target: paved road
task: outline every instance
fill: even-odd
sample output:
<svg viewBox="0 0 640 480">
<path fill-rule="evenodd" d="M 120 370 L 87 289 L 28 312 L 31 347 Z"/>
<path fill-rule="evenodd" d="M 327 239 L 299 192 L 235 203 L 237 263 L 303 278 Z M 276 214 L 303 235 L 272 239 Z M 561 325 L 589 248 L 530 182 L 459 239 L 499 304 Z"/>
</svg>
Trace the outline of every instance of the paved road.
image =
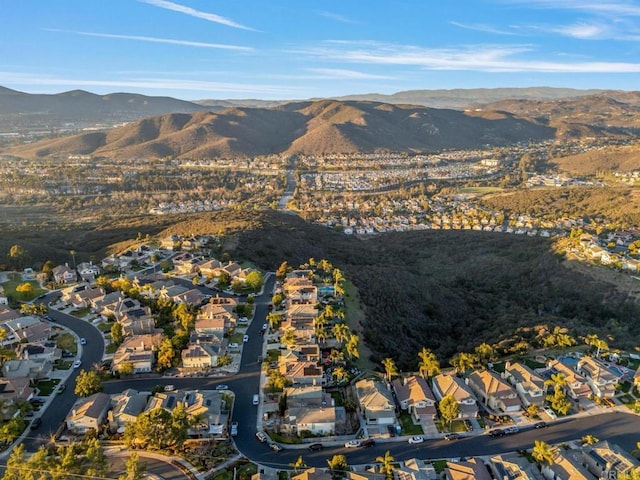
<svg viewBox="0 0 640 480">
<path fill-rule="evenodd" d="M 628 450 L 633 450 L 640 439 L 640 416 L 621 412 L 612 412 L 562 420 L 540 430 L 530 429 L 507 437 L 493 438 L 486 435 L 472 436 L 455 441 L 432 440 L 414 446 L 404 442 L 380 442 L 373 448 L 346 449 L 342 446 L 326 448 L 319 452 L 310 452 L 304 447 L 290 448 L 276 454 L 255 438 L 257 409 L 252 403 L 252 396 L 259 391 L 260 366 L 256 359 L 262 352 L 263 338 L 260 332 L 268 312 L 267 305 L 270 299 L 275 279 L 272 274 L 267 280 L 263 294 L 255 298 L 256 310 L 254 320 L 248 328 L 249 340 L 244 346 L 239 373 L 229 377 L 198 377 L 182 378 L 157 376 L 142 378 L 112 381 L 105 383 L 105 393 L 118 393 L 127 388 L 150 390 L 153 386 L 171 384 L 178 388 L 214 389 L 217 384 L 226 384 L 236 393 L 236 400 L 231 418 L 239 423 L 239 434 L 235 439 L 236 446 L 246 457 L 258 463 L 276 468 L 287 468 L 299 455 L 303 455 L 306 464 L 310 466 L 326 466 L 326 459 L 335 454 L 346 454 L 349 464 L 365 464 L 374 462 L 375 457 L 389 450 L 397 461 L 413 457 L 430 459 L 493 454 L 521 449 L 530 448 L 536 439 L 557 443 L 577 439 L 587 434 L 592 434 L 599 438 L 612 440 Z M 57 312 L 51 312 L 54 318 L 88 340 L 88 347 L 97 345 L 101 348 L 86 348 L 83 352 L 83 365 L 89 365 L 101 359 L 103 342 L 102 337 L 93 327 L 85 322 Z M 45 436 L 56 429 L 70 408 L 75 398 L 71 384 L 65 393 L 56 397 L 49 409 L 37 433 Z M 37 443 L 36 439 L 29 438 L 26 445 L 32 450 Z"/>
</svg>

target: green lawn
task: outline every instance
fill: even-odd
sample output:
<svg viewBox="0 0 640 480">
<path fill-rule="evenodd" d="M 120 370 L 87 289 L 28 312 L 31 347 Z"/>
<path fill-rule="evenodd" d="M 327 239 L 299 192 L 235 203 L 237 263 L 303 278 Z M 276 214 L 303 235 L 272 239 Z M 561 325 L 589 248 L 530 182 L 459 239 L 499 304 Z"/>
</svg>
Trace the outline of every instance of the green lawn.
<svg viewBox="0 0 640 480">
<path fill-rule="evenodd" d="M 87 307 L 88 308 L 84 308 L 71 311 L 70 314 L 71 315 L 81 318 L 84 317 L 90 313 L 90 309 Z"/>
<path fill-rule="evenodd" d="M 46 290 L 40 288 L 39 284 L 34 280 L 26 282 L 22 279 L 21 275 L 17 274 L 11 274 L 8 281 L 3 283 L 2 284 L 5 294 L 12 297 L 17 300 L 29 301 L 35 298 L 41 294 L 46 293 Z M 32 294 L 27 296 L 20 294 L 16 292 L 16 287 L 24 283 L 28 283 L 32 285 L 33 289 Z"/>
<path fill-rule="evenodd" d="M 108 332 L 110 331 L 113 324 L 113 323 L 106 322 L 102 322 L 98 324 L 97 327 L 101 332 Z"/>
<path fill-rule="evenodd" d="M 495 193 L 504 191 L 504 188 L 494 187 L 462 187 L 457 189 L 459 193 L 482 194 Z"/>
<path fill-rule="evenodd" d="M 424 432 L 420 424 L 414 424 L 411 415 L 407 412 L 401 412 L 399 416 L 399 420 L 402 426 L 402 435 L 422 435 Z"/>
<path fill-rule="evenodd" d="M 108 354 L 114 354 L 119 346 L 114 343 L 111 343 L 105 347 L 105 352 Z"/>
<path fill-rule="evenodd" d="M 59 334 L 56 338 L 56 346 L 64 351 L 65 350 L 75 354 L 77 351 L 77 347 L 75 338 L 72 334 L 68 333 Z"/>
<path fill-rule="evenodd" d="M 42 380 L 37 382 L 36 385 L 39 391 L 39 396 L 49 396 L 54 390 L 61 380 L 58 379 L 54 379 L 50 380 Z"/>
<path fill-rule="evenodd" d="M 229 336 L 229 343 L 233 343 L 242 344 L 243 342 L 243 334 L 241 333 L 234 333 Z"/>
<path fill-rule="evenodd" d="M 344 399 L 343 394 L 339 391 L 331 391 L 330 394 L 333 400 L 336 407 L 340 407 L 344 406 Z"/>
<path fill-rule="evenodd" d="M 532 369 L 542 368 L 545 367 L 545 364 L 537 361 L 529 357 L 528 357 L 523 360 L 523 363 L 527 366 Z"/>
<path fill-rule="evenodd" d="M 280 355 L 280 350 L 278 349 L 271 349 L 267 350 L 267 355 L 266 362 L 270 363 L 273 362 L 277 362 Z"/>
<path fill-rule="evenodd" d="M 60 360 L 56 360 L 55 364 L 55 368 L 59 370 L 67 370 L 71 368 L 72 362 L 71 360 L 67 361 Z"/>
</svg>

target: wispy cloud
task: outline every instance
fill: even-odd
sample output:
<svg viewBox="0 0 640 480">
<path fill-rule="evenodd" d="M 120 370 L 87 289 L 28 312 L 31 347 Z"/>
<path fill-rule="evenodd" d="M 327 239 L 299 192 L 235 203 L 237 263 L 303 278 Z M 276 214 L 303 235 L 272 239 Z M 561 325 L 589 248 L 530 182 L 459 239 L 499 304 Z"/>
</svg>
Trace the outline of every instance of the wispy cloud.
<svg viewBox="0 0 640 480">
<path fill-rule="evenodd" d="M 640 63 L 597 61 L 599 62 L 562 62 L 535 58 L 535 48 L 530 45 L 469 45 L 456 48 L 426 48 L 408 45 L 401 45 L 372 42 L 329 41 L 322 46 L 297 50 L 298 53 L 338 62 L 345 63 L 387 65 L 400 65 L 418 67 L 429 70 L 443 70 L 497 72 L 581 73 L 640 73 Z"/>
<path fill-rule="evenodd" d="M 155 43 L 159 43 L 170 44 L 203 48 L 209 48 L 248 52 L 254 50 L 253 48 L 249 47 L 225 44 L 192 41 L 143 36 L 131 35 L 125 35 L 104 33 L 77 31 L 73 31 L 57 29 L 44 29 L 53 32 L 67 33 L 79 35 L 107 38 L 139 41 Z"/>
<path fill-rule="evenodd" d="M 354 22 L 354 21 L 343 15 L 332 12 L 324 11 L 318 11 L 317 14 L 324 17 L 343 23 L 352 24 L 357 22 Z"/>
<path fill-rule="evenodd" d="M 568 37 L 580 39 L 599 39 L 610 38 L 616 34 L 610 30 L 605 24 L 585 23 L 575 23 L 577 24 L 555 26 L 549 27 L 549 30 Z"/>
<path fill-rule="evenodd" d="M 212 13 L 200 11 L 193 8 L 165 0 L 138 0 L 144 3 L 168 10 L 169 10 L 181 13 L 208 21 L 239 29 L 255 31 L 253 28 L 245 26 L 225 17 Z"/>
<path fill-rule="evenodd" d="M 482 32 L 494 34 L 505 35 L 515 35 L 516 32 L 484 24 L 468 24 L 455 21 L 449 21 L 450 24 L 464 29 Z"/>
<path fill-rule="evenodd" d="M 503 0 L 507 3 L 518 4 L 525 4 L 527 7 L 552 9 L 575 10 L 584 13 L 600 14 L 610 16 L 614 15 L 629 16 L 640 16 L 640 5 L 629 1 L 583 0 Z"/>
<path fill-rule="evenodd" d="M 0 84 L 9 85 L 18 84 L 22 85 L 57 86 L 68 88 L 91 87 L 126 88 L 161 90 L 194 91 L 216 93 L 254 95 L 280 95 L 285 96 L 293 94 L 299 89 L 290 86 L 284 87 L 276 85 L 232 82 L 220 82 L 200 81 L 188 79 L 166 78 L 140 78 L 118 79 L 103 79 L 99 80 L 82 78 L 66 78 L 49 75 L 28 74 L 0 71 Z"/>
<path fill-rule="evenodd" d="M 346 69 L 324 68 L 307 68 L 308 71 L 318 74 L 321 78 L 332 79 L 357 80 L 384 80 L 398 78 L 391 76 L 374 74 L 358 71 Z"/>
</svg>

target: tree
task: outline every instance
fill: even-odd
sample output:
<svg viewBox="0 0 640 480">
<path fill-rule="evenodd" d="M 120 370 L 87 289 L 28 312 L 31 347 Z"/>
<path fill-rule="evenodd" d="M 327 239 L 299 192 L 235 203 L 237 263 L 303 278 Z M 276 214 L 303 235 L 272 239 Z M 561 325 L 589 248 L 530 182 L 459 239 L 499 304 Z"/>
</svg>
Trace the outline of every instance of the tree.
<svg viewBox="0 0 640 480">
<path fill-rule="evenodd" d="M 391 382 L 392 377 L 397 376 L 399 372 L 398 371 L 394 361 L 392 358 L 386 357 L 381 363 L 384 368 L 385 372 L 385 376 L 388 382 Z"/>
<path fill-rule="evenodd" d="M 102 382 L 97 371 L 94 370 L 90 371 L 81 370 L 76 380 L 76 385 L 74 391 L 75 394 L 81 397 L 87 397 L 95 393 L 101 392 L 103 388 Z"/>
<path fill-rule="evenodd" d="M 284 282 L 287 273 L 288 267 L 288 263 L 285 261 L 280 264 L 280 265 L 276 271 L 275 274 L 277 280 L 282 282 L 283 280 Z"/>
<path fill-rule="evenodd" d="M 278 328 L 283 319 L 283 315 L 271 312 L 267 315 L 267 321 L 270 327 L 274 330 Z"/>
<path fill-rule="evenodd" d="M 253 291 L 258 291 L 262 288 L 264 281 L 264 277 L 262 273 L 256 270 L 254 270 L 247 274 L 245 281 L 246 287 Z"/>
<path fill-rule="evenodd" d="M 33 296 L 34 288 L 32 284 L 28 282 L 24 282 L 16 287 L 16 292 L 20 294 L 22 298 L 25 298 Z"/>
<path fill-rule="evenodd" d="M 339 382 L 347 378 L 348 374 L 347 370 L 342 366 L 337 366 L 337 367 L 333 369 L 332 376 Z"/>
<path fill-rule="evenodd" d="M 121 324 L 117 322 L 115 322 L 112 326 L 110 331 L 111 335 L 111 339 L 113 343 L 119 346 L 123 341 L 124 339 L 124 334 L 123 329 Z"/>
<path fill-rule="evenodd" d="M 22 416 L 18 416 L 12 418 L 7 421 L 2 423 L 0 427 L 0 441 L 8 444 L 12 442 L 24 431 L 25 427 L 25 422 Z"/>
<path fill-rule="evenodd" d="M 598 438 L 591 434 L 587 434 L 581 438 L 582 445 L 591 445 L 595 444 L 599 442 Z"/>
<path fill-rule="evenodd" d="M 359 337 L 355 334 L 350 334 L 345 347 L 346 352 L 348 356 L 351 360 L 358 359 L 360 355 L 359 352 Z"/>
<path fill-rule="evenodd" d="M 216 365 L 217 367 L 221 367 L 226 366 L 231 364 L 233 360 L 231 356 L 232 355 L 224 355 L 219 357 Z"/>
<path fill-rule="evenodd" d="M 463 374 L 466 370 L 472 368 L 475 364 L 475 358 L 472 354 L 464 352 L 460 352 L 455 355 L 451 358 L 450 363 L 453 366 L 457 373 Z"/>
<path fill-rule="evenodd" d="M 158 349 L 157 366 L 159 370 L 165 370 L 172 367 L 172 363 L 174 359 L 176 353 L 172 342 L 170 338 L 166 338 L 162 340 L 162 341 Z"/>
<path fill-rule="evenodd" d="M 533 417 L 538 414 L 539 410 L 539 406 L 537 404 L 533 403 L 532 403 L 528 405 L 526 411 L 529 416 Z"/>
<path fill-rule="evenodd" d="M 393 472 L 394 468 L 393 464 L 395 460 L 388 450 L 384 453 L 384 456 L 380 456 L 376 457 L 376 462 L 380 463 L 380 472 L 386 475 L 387 480 L 393 480 Z"/>
<path fill-rule="evenodd" d="M 19 245 L 16 244 L 11 246 L 8 255 L 7 255 L 10 268 L 17 270 L 22 270 L 27 264 L 29 260 L 29 255 L 26 249 Z"/>
<path fill-rule="evenodd" d="M 131 375 L 134 373 L 134 364 L 131 362 L 122 362 L 118 367 L 118 372 L 122 375 L 126 376 Z"/>
<path fill-rule="evenodd" d="M 486 365 L 489 362 L 494 361 L 497 357 L 496 351 L 492 346 L 487 343 L 483 343 L 475 348 L 475 352 L 480 362 Z"/>
<path fill-rule="evenodd" d="M 76 251 L 72 249 L 70 252 L 69 252 L 72 257 L 74 271 L 76 268 L 76 261 L 75 254 L 76 256 Z"/>
<path fill-rule="evenodd" d="M 344 341 L 348 339 L 351 332 L 347 324 L 345 323 L 336 323 L 332 329 L 332 333 L 336 340 L 342 345 Z"/>
<path fill-rule="evenodd" d="M 452 421 L 459 417 L 460 411 L 460 406 L 452 395 L 446 395 L 440 400 L 439 405 L 440 416 L 446 423 L 450 425 Z"/>
<path fill-rule="evenodd" d="M 440 364 L 435 354 L 424 346 L 421 351 L 417 354 L 420 360 L 419 365 L 419 369 L 420 375 L 426 378 L 428 377 L 432 377 L 440 373 Z"/>
<path fill-rule="evenodd" d="M 295 472 L 297 473 L 300 469 L 308 467 L 304 461 L 303 457 L 301 455 L 296 459 L 297 460 L 289 465 L 293 467 Z"/>
<path fill-rule="evenodd" d="M 596 357 L 599 358 L 600 356 L 601 350 L 608 350 L 609 348 L 607 343 L 603 340 L 599 338 L 597 334 L 590 334 L 585 337 L 585 343 L 590 346 L 596 349 Z"/>
<path fill-rule="evenodd" d="M 295 328 L 291 327 L 290 327 L 285 330 L 285 331 L 280 340 L 282 344 L 284 344 L 287 348 L 291 349 L 295 346 L 296 342 Z"/>
<path fill-rule="evenodd" d="M 347 460 L 345 455 L 335 455 L 330 459 L 326 459 L 333 478 L 339 478 L 343 476 L 348 469 L 348 465 Z"/>
<path fill-rule="evenodd" d="M 23 303 L 20 307 L 20 312 L 24 315 L 36 315 L 41 316 L 47 313 L 48 310 L 45 304 L 39 303 Z"/>
<path fill-rule="evenodd" d="M 126 473 L 120 476 L 119 476 L 118 480 L 143 480 L 146 467 L 146 463 L 141 461 L 138 453 L 133 451 L 130 455 L 125 464 Z"/>
<path fill-rule="evenodd" d="M 5 473 L 1 480 L 24 480 L 30 476 L 27 469 L 25 454 L 25 447 L 24 443 L 19 443 L 12 451 L 7 462 Z"/>
<path fill-rule="evenodd" d="M 544 463 L 550 465 L 553 463 L 553 459 L 555 451 L 550 445 L 543 441 L 535 440 L 534 442 L 534 446 L 532 450 L 532 456 L 536 462 L 540 465 Z"/>
</svg>

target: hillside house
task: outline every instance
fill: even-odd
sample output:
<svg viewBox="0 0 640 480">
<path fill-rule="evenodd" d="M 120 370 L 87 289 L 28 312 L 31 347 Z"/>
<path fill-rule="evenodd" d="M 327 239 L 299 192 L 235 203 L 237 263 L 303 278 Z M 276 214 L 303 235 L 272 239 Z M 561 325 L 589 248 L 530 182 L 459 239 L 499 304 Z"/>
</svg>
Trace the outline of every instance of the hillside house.
<svg viewBox="0 0 640 480">
<path fill-rule="evenodd" d="M 133 365 L 133 373 L 147 373 L 151 372 L 155 363 L 155 352 L 164 338 L 162 333 L 147 335 L 138 335 L 126 338 L 114 354 L 112 367 L 114 371 L 120 371 L 126 363 Z"/>
<path fill-rule="evenodd" d="M 435 398 L 427 382 L 422 376 L 412 376 L 394 380 L 392 385 L 398 402 L 401 409 L 407 411 L 411 414 L 415 421 L 419 422 L 423 418 L 434 419 L 437 415 Z"/>
<path fill-rule="evenodd" d="M 597 397 L 604 398 L 610 398 L 616 395 L 616 386 L 620 381 L 621 375 L 616 373 L 611 369 L 606 366 L 603 362 L 593 357 L 584 356 L 580 358 L 576 366 L 577 372 L 583 375 L 592 391 Z"/>
<path fill-rule="evenodd" d="M 547 364 L 552 373 L 561 373 L 566 380 L 568 385 L 565 389 L 566 394 L 575 400 L 581 398 L 586 398 L 591 394 L 591 390 L 586 379 L 581 375 L 560 361 L 556 360 L 552 360 Z"/>
<path fill-rule="evenodd" d="M 478 413 L 477 400 L 469 386 L 459 377 L 452 375 L 439 374 L 432 379 L 433 392 L 438 402 L 448 395 L 452 395 L 460 407 L 459 418 L 465 419 L 470 418 L 475 418 Z"/>
<path fill-rule="evenodd" d="M 364 379 L 355 383 L 355 390 L 360 409 L 368 425 L 392 425 L 396 423 L 395 407 L 395 403 L 390 391 L 386 387 L 383 383 L 369 379 Z"/>
<path fill-rule="evenodd" d="M 541 408 L 544 405 L 546 388 L 544 384 L 544 379 L 523 363 L 515 362 L 506 362 L 505 369 L 503 376 L 510 384 L 514 386 L 520 400 L 525 407 L 534 404 Z"/>
<path fill-rule="evenodd" d="M 604 479 L 617 478 L 623 474 L 627 474 L 640 467 L 640 462 L 634 457 L 617 445 L 608 441 L 602 441 L 592 445 L 587 445 L 582 448 L 582 461 L 587 468 L 595 477 Z"/>
<path fill-rule="evenodd" d="M 61 265 L 53 268 L 52 273 L 55 283 L 62 283 L 66 284 L 75 283 L 77 280 L 77 275 L 76 271 L 72 269 L 67 265 Z"/>
</svg>

